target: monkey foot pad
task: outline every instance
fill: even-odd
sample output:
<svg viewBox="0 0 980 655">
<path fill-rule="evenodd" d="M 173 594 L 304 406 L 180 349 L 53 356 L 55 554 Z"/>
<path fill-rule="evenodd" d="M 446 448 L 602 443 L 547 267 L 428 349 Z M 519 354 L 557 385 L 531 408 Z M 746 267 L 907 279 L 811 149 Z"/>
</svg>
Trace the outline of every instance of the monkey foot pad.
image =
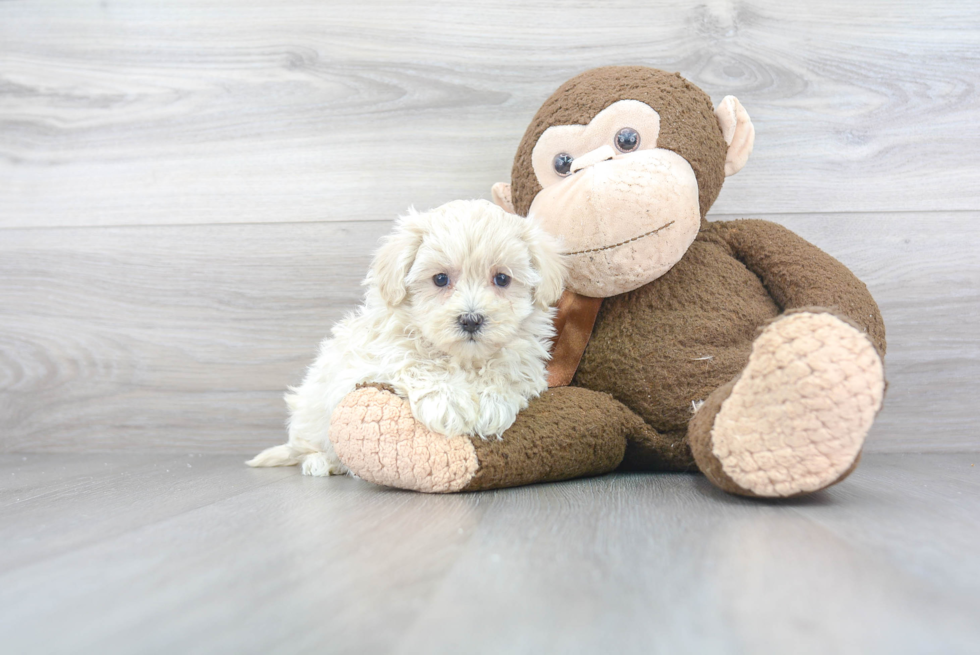
<svg viewBox="0 0 980 655">
<path fill-rule="evenodd" d="M 334 411 L 331 424 L 331 438 L 338 458 L 360 477 L 376 484 L 431 493 L 444 493 L 460 491 L 473 479 L 478 467 L 476 451 L 470 439 L 465 437 L 450 438 L 430 431 L 414 419 L 408 402 L 394 394 L 368 385 L 348 395 Z"/>
<path fill-rule="evenodd" d="M 829 485 L 841 478 L 855 461 L 882 402 L 885 384 L 881 359 L 865 335 L 832 314 L 803 312 L 787 316 L 769 325 L 754 344 L 747 367 L 716 415 L 711 433 L 712 451 L 727 475 L 741 487 L 759 496 L 778 497 L 813 491 Z"/>
</svg>

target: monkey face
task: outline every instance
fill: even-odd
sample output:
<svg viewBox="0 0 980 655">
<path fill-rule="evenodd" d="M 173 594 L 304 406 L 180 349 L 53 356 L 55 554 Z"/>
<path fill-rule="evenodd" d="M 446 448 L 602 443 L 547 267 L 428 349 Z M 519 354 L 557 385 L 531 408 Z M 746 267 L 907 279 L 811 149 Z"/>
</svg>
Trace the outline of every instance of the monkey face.
<svg viewBox="0 0 980 655">
<path fill-rule="evenodd" d="M 550 233 L 561 236 L 572 269 L 566 286 L 580 294 L 593 297 L 607 297 L 633 290 L 663 275 L 683 256 L 699 231 L 701 219 L 697 176 L 688 161 L 673 151 L 657 147 L 660 124 L 659 114 L 649 106 L 636 100 L 621 100 L 601 111 L 586 125 L 561 125 L 549 127 L 540 137 L 531 153 L 534 173 L 542 188 L 531 204 L 528 215 Z"/>
<path fill-rule="evenodd" d="M 589 70 L 567 81 L 543 104 L 529 124 L 515 156 L 510 184 L 496 183 L 491 192 L 496 203 L 508 211 L 535 218 L 546 230 L 563 239 L 570 266 L 568 289 L 591 297 L 606 297 L 633 290 L 663 275 L 682 258 L 697 234 L 725 179 L 743 168 L 754 144 L 754 129 L 747 114 L 736 98 L 727 95 L 715 110 L 708 95 L 679 75 L 641 66 L 615 66 Z"/>
</svg>

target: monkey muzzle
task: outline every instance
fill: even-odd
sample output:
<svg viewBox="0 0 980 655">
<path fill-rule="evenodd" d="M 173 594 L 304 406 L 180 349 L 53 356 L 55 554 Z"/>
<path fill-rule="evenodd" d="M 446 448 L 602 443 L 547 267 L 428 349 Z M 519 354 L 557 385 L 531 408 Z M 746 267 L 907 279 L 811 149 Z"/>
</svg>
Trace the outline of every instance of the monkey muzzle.
<svg viewBox="0 0 980 655">
<path fill-rule="evenodd" d="M 679 261 L 694 240 L 700 228 L 699 190 L 695 173 L 687 161 L 672 151 L 656 148 L 610 158 L 600 152 L 570 176 L 543 189 L 532 202 L 528 215 L 550 233 L 562 238 L 565 256 L 572 258 L 568 288 L 579 294 L 592 297 L 608 297 L 636 289 L 663 275 Z"/>
</svg>

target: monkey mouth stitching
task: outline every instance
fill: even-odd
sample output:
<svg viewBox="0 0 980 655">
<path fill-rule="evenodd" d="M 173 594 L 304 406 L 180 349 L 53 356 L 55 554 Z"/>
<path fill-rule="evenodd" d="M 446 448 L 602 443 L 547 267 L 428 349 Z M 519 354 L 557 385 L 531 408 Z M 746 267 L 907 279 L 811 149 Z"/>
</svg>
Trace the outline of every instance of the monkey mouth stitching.
<svg viewBox="0 0 980 655">
<path fill-rule="evenodd" d="M 566 253 L 565 254 L 569 256 L 574 255 L 598 252 L 616 248 L 641 239 L 661 231 L 673 225 L 675 221 L 671 221 L 662 226 L 627 240 L 611 245 L 595 248 Z"/>
</svg>

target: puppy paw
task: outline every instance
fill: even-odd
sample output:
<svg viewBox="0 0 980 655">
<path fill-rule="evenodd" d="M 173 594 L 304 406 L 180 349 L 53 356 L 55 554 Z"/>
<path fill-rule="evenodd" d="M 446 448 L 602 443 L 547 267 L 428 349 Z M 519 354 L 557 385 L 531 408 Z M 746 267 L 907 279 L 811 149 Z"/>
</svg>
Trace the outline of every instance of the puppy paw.
<svg viewBox="0 0 980 655">
<path fill-rule="evenodd" d="M 425 394 L 411 402 L 412 413 L 418 421 L 431 431 L 448 436 L 473 435 L 480 416 L 480 407 L 468 392 L 461 391 L 448 385 L 442 385 L 436 389 Z"/>
<path fill-rule="evenodd" d="M 318 452 L 310 454 L 304 456 L 301 467 L 303 474 L 316 477 L 326 477 L 332 475 L 342 475 L 347 473 L 349 469 L 335 456 L 331 457 L 326 453 Z"/>
<path fill-rule="evenodd" d="M 474 434 L 484 439 L 495 438 L 499 439 L 504 432 L 513 425 L 520 410 L 528 406 L 528 401 L 520 394 L 486 391 L 481 394 L 479 405 L 479 415 L 473 430 Z"/>
</svg>

